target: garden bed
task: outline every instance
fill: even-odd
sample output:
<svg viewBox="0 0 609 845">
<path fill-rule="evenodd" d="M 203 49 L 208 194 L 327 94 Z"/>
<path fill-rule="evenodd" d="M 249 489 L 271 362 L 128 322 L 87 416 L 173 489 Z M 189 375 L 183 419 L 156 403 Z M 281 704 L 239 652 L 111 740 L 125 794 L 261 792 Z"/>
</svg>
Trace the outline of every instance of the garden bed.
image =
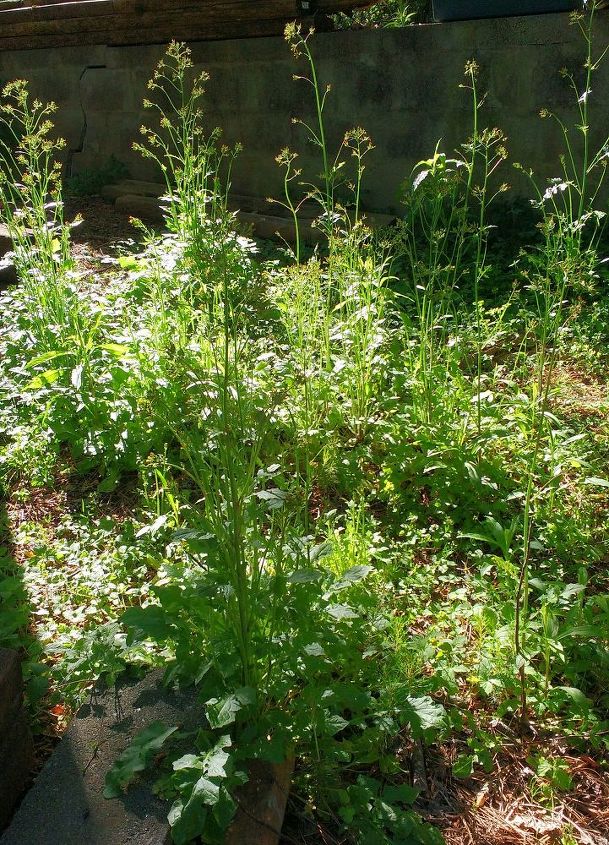
<svg viewBox="0 0 609 845">
<path fill-rule="evenodd" d="M 403 216 L 378 234 L 361 213 L 360 188 L 372 144 L 362 128 L 347 133 L 332 156 L 325 145 L 323 99 L 306 32 L 291 26 L 286 33 L 318 103 L 316 128 L 301 126 L 309 144 L 319 150 L 322 175 L 302 185 L 296 155 L 285 147 L 277 159 L 285 174 L 283 207 L 294 227 L 294 241 L 270 247 L 247 236 L 229 206 L 226 174 L 236 153 L 204 136 L 200 121 L 201 78 L 189 88 L 190 52 L 174 43 L 152 80 L 150 95 L 174 109 L 142 132 L 139 149 L 168 175 L 163 228 L 129 222 L 99 200 L 64 202 L 49 124 L 39 119 L 4 166 L 12 174 L 26 157 L 32 178 L 0 183 L 20 283 L 2 297 L 0 451 L 2 549 L 0 553 L 1 644 L 23 651 L 28 703 L 41 751 L 62 732 L 101 676 L 111 689 L 126 673 L 163 673 L 169 694 L 193 696 L 199 713 L 191 726 L 170 712 L 118 745 L 103 779 L 107 801 L 129 801 L 152 776 L 155 795 L 165 799 L 173 842 L 221 842 L 238 814 L 251 766 L 295 768 L 283 840 L 338 845 L 540 843 L 605 845 L 608 796 L 609 490 L 607 237 L 597 204 L 607 147 L 582 162 L 568 145 L 563 179 L 539 184 L 531 176 L 533 203 L 503 203 L 506 139 L 498 129 L 484 129 L 476 63 L 464 69 L 475 118 L 471 138 L 452 153 L 437 152 L 416 166 L 404 189 Z M 19 81 L 4 94 L 25 115 L 47 116 Z M 589 91 L 595 66 L 590 19 L 580 19 Z M 312 225 L 321 235 L 315 250 L 299 235 Z M 587 101 L 572 78 L 586 127 Z M 70 223 L 80 210 L 86 219 L 78 228 Z"/>
</svg>

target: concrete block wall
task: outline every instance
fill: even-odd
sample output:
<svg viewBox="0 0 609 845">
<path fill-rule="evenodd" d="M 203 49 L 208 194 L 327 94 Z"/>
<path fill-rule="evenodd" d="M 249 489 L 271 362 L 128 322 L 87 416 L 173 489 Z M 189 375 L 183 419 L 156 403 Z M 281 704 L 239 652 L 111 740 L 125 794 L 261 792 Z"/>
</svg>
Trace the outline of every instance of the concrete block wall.
<svg viewBox="0 0 609 845">
<path fill-rule="evenodd" d="M 584 55 L 581 36 L 565 14 L 425 25 L 394 30 L 349 31 L 317 34 L 313 42 L 321 82 L 333 86 L 327 105 L 327 121 L 331 145 L 337 145 L 348 127 L 362 126 L 368 130 L 377 149 L 368 157 L 364 191 L 364 206 L 377 211 L 399 212 L 399 187 L 417 161 L 432 155 L 439 139 L 448 154 L 471 133 L 471 100 L 460 86 L 466 61 L 474 58 L 480 67 L 480 89 L 487 92 L 483 123 L 504 129 L 511 160 L 533 168 L 542 178 L 559 175 L 560 133 L 554 123 L 539 117 L 540 108 L 555 110 L 569 121 L 574 120 L 573 99 L 558 71 L 565 66 L 581 76 Z M 206 112 L 209 127 L 222 126 L 226 143 L 241 142 L 245 147 L 234 168 L 233 185 L 237 193 L 279 196 L 283 177 L 273 158 L 285 145 L 300 152 L 305 175 L 313 178 L 320 170 L 313 147 L 305 141 L 304 130 L 290 121 L 293 116 L 314 120 L 310 92 L 305 84 L 293 81 L 292 76 L 306 69 L 295 62 L 282 37 L 192 43 L 197 69 L 206 69 L 211 77 L 207 87 Z M 155 171 L 130 149 L 141 124 L 150 118 L 140 107 L 149 76 L 164 50 L 159 46 L 44 49 L 0 54 L 0 81 L 20 76 L 30 79 L 36 95 L 57 100 L 60 110 L 56 124 L 68 140 L 68 166 L 74 172 L 100 165 L 111 153 L 128 165 L 134 178 L 155 178 Z M 609 131 L 609 69 L 606 65 L 597 75 L 591 99 L 595 138 Z M 600 12 L 595 33 L 600 47 L 609 42 L 609 12 Z M 523 184 L 509 162 L 499 177 L 524 192 Z"/>
<path fill-rule="evenodd" d="M 19 655 L 14 651 L 0 648 L 0 832 L 6 826 L 30 776 L 33 762 L 33 752 L 32 741 L 27 714 L 23 706 L 23 683 Z"/>
</svg>

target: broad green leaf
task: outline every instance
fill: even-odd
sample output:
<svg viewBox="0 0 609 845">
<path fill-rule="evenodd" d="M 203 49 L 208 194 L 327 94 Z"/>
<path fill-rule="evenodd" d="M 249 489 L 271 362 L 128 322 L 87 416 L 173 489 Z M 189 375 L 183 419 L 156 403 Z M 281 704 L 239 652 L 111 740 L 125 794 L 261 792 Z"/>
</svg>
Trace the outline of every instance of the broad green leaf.
<svg viewBox="0 0 609 845">
<path fill-rule="evenodd" d="M 145 636 L 157 641 L 165 641 L 173 632 L 173 628 L 169 621 L 165 612 L 159 605 L 149 605 L 145 607 L 135 607 L 127 609 L 121 618 L 121 622 L 127 627 L 136 629 L 142 632 Z"/>
<path fill-rule="evenodd" d="M 463 754 L 458 756 L 452 766 L 452 773 L 454 777 L 466 779 L 472 775 L 474 766 L 474 760 L 473 755 Z"/>
<path fill-rule="evenodd" d="M 208 777 L 203 776 L 194 784 L 192 796 L 198 798 L 205 804 L 212 807 L 218 800 L 220 792 L 219 786 L 211 781 Z"/>
<path fill-rule="evenodd" d="M 105 782 L 104 797 L 111 798 L 120 796 L 125 788 L 134 778 L 136 774 L 144 770 L 161 748 L 167 739 L 177 730 L 177 726 L 168 728 L 162 722 L 154 722 L 135 736 L 132 742 L 121 754 L 111 769 L 106 775 Z"/>
<path fill-rule="evenodd" d="M 390 804 L 400 803 L 410 805 L 415 802 L 420 793 L 420 788 L 413 787 L 408 784 L 401 784 L 397 785 L 388 785 L 383 790 L 383 799 Z"/>
<path fill-rule="evenodd" d="M 349 605 L 339 604 L 331 604 L 326 607 L 326 612 L 337 620 L 353 619 L 357 618 L 357 615 Z"/>
<path fill-rule="evenodd" d="M 46 386 L 49 386 L 57 381 L 62 371 L 59 369 L 50 369 L 36 376 L 26 385 L 26 389 L 31 390 L 38 390 Z"/>
<path fill-rule="evenodd" d="M 203 760 L 199 755 L 191 754 L 187 754 L 173 762 L 172 767 L 174 771 L 180 771 L 186 769 L 202 769 L 203 765 Z"/>
<path fill-rule="evenodd" d="M 322 578 L 323 574 L 321 571 L 309 568 L 302 568 L 304 569 L 299 569 L 291 573 L 287 576 L 287 582 L 291 584 L 308 583 L 318 581 Z"/>
<path fill-rule="evenodd" d="M 208 813 L 208 809 L 199 797 L 185 801 L 181 799 L 174 802 L 168 815 L 168 821 L 171 827 L 171 838 L 174 845 L 186 845 L 196 839 L 203 831 Z"/>
<path fill-rule="evenodd" d="M 356 565 L 347 570 L 336 583 L 331 586 L 327 592 L 332 593 L 345 589 L 354 584 L 366 578 L 373 568 L 367 565 Z"/>
<path fill-rule="evenodd" d="M 144 536 L 149 535 L 153 536 L 168 522 L 168 514 L 161 514 L 152 524 L 142 527 L 136 534 L 136 540 Z"/>
<path fill-rule="evenodd" d="M 415 697 L 408 696 L 407 699 L 407 704 L 403 709 L 404 714 L 415 733 L 432 729 L 440 728 L 444 724 L 446 713 L 444 707 L 436 702 L 429 696 Z"/>
<path fill-rule="evenodd" d="M 206 713 L 210 726 L 214 729 L 222 728 L 235 722 L 237 714 L 246 707 L 255 704 L 256 700 L 256 693 L 254 689 L 249 687 L 239 689 L 222 699 L 210 699 L 206 704 Z"/>
<path fill-rule="evenodd" d="M 324 721 L 325 726 L 330 734 L 331 735 L 335 735 L 349 726 L 349 722 L 339 715 L 337 714 L 333 714 L 326 717 Z"/>
<path fill-rule="evenodd" d="M 587 709 L 591 707 L 592 702 L 590 700 L 582 691 L 577 688 L 568 686 L 558 686 L 554 688 L 560 690 L 563 692 L 576 704 L 581 706 Z"/>
<path fill-rule="evenodd" d="M 269 490 L 261 490 L 256 492 L 256 497 L 265 502 L 266 506 L 271 510 L 276 510 L 282 508 L 284 505 L 287 497 L 287 493 L 278 488 L 272 488 Z"/>
<path fill-rule="evenodd" d="M 207 754 L 204 763 L 204 769 L 209 777 L 226 777 L 226 765 L 231 755 L 225 749 L 231 746 L 231 737 L 227 735 L 220 738 L 213 750 Z"/>
</svg>

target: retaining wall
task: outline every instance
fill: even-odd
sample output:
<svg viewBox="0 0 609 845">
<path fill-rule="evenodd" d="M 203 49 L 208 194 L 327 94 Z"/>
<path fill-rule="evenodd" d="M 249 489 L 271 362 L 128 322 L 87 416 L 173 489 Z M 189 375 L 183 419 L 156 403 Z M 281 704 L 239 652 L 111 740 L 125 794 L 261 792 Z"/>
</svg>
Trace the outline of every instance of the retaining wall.
<svg viewBox="0 0 609 845">
<path fill-rule="evenodd" d="M 555 124 L 538 116 L 544 106 L 570 119 L 573 98 L 558 70 L 566 66 L 581 76 L 584 55 L 581 35 L 565 14 L 425 25 L 394 30 L 369 30 L 320 33 L 313 38 L 320 79 L 332 86 L 326 110 L 331 143 L 336 145 L 347 128 L 358 124 L 369 131 L 377 148 L 368 158 L 364 195 L 365 207 L 381 211 L 397 211 L 399 186 L 416 162 L 432 154 L 440 137 L 447 152 L 467 138 L 471 130 L 471 100 L 460 86 L 466 61 L 473 58 L 480 65 L 480 89 L 489 91 L 484 110 L 484 124 L 500 126 L 507 133 L 510 156 L 545 176 L 557 175 L 562 140 Z M 67 168 L 72 172 L 99 166 L 110 153 L 126 163 L 135 177 L 152 178 L 156 173 L 129 148 L 149 115 L 140 106 L 151 71 L 164 50 L 162 46 L 82 47 L 0 52 L 0 80 L 28 77 L 35 95 L 56 100 L 60 109 L 56 123 L 68 141 Z M 305 173 L 312 176 L 320 170 L 311 145 L 305 142 L 303 128 L 290 122 L 293 115 L 313 120 L 310 90 L 291 76 L 305 67 L 296 64 L 282 37 L 192 43 L 195 64 L 210 73 L 206 102 L 208 126 L 222 126 L 226 143 L 241 142 L 245 147 L 234 169 L 233 186 L 240 194 L 279 195 L 282 175 L 273 158 L 285 145 L 301 152 Z M 609 129 L 609 73 L 606 66 L 597 74 L 591 96 L 593 121 L 598 136 Z M 609 43 L 609 13 L 600 12 L 595 31 L 599 47 Z M 500 178 L 518 185 L 518 176 L 508 162 Z"/>
</svg>

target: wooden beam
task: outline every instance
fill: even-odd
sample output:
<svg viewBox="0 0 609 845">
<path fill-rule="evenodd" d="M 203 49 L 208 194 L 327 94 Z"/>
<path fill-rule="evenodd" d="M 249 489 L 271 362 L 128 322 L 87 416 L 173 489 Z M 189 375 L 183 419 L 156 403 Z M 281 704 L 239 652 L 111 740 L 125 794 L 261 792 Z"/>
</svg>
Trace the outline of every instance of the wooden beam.
<svg viewBox="0 0 609 845">
<path fill-rule="evenodd" d="M 159 10 L 158 0 L 29 0 L 27 5 L 19 5 L 17 0 L 0 0 L 0 49 L 10 50 L 60 46 L 105 44 L 114 45 L 164 43 L 174 39 L 193 41 L 280 34 L 287 22 L 299 17 L 297 0 L 260 0 L 254 4 L 251 0 L 164 0 Z M 316 0 L 315 9 L 322 14 L 371 5 L 371 0 Z"/>
</svg>

